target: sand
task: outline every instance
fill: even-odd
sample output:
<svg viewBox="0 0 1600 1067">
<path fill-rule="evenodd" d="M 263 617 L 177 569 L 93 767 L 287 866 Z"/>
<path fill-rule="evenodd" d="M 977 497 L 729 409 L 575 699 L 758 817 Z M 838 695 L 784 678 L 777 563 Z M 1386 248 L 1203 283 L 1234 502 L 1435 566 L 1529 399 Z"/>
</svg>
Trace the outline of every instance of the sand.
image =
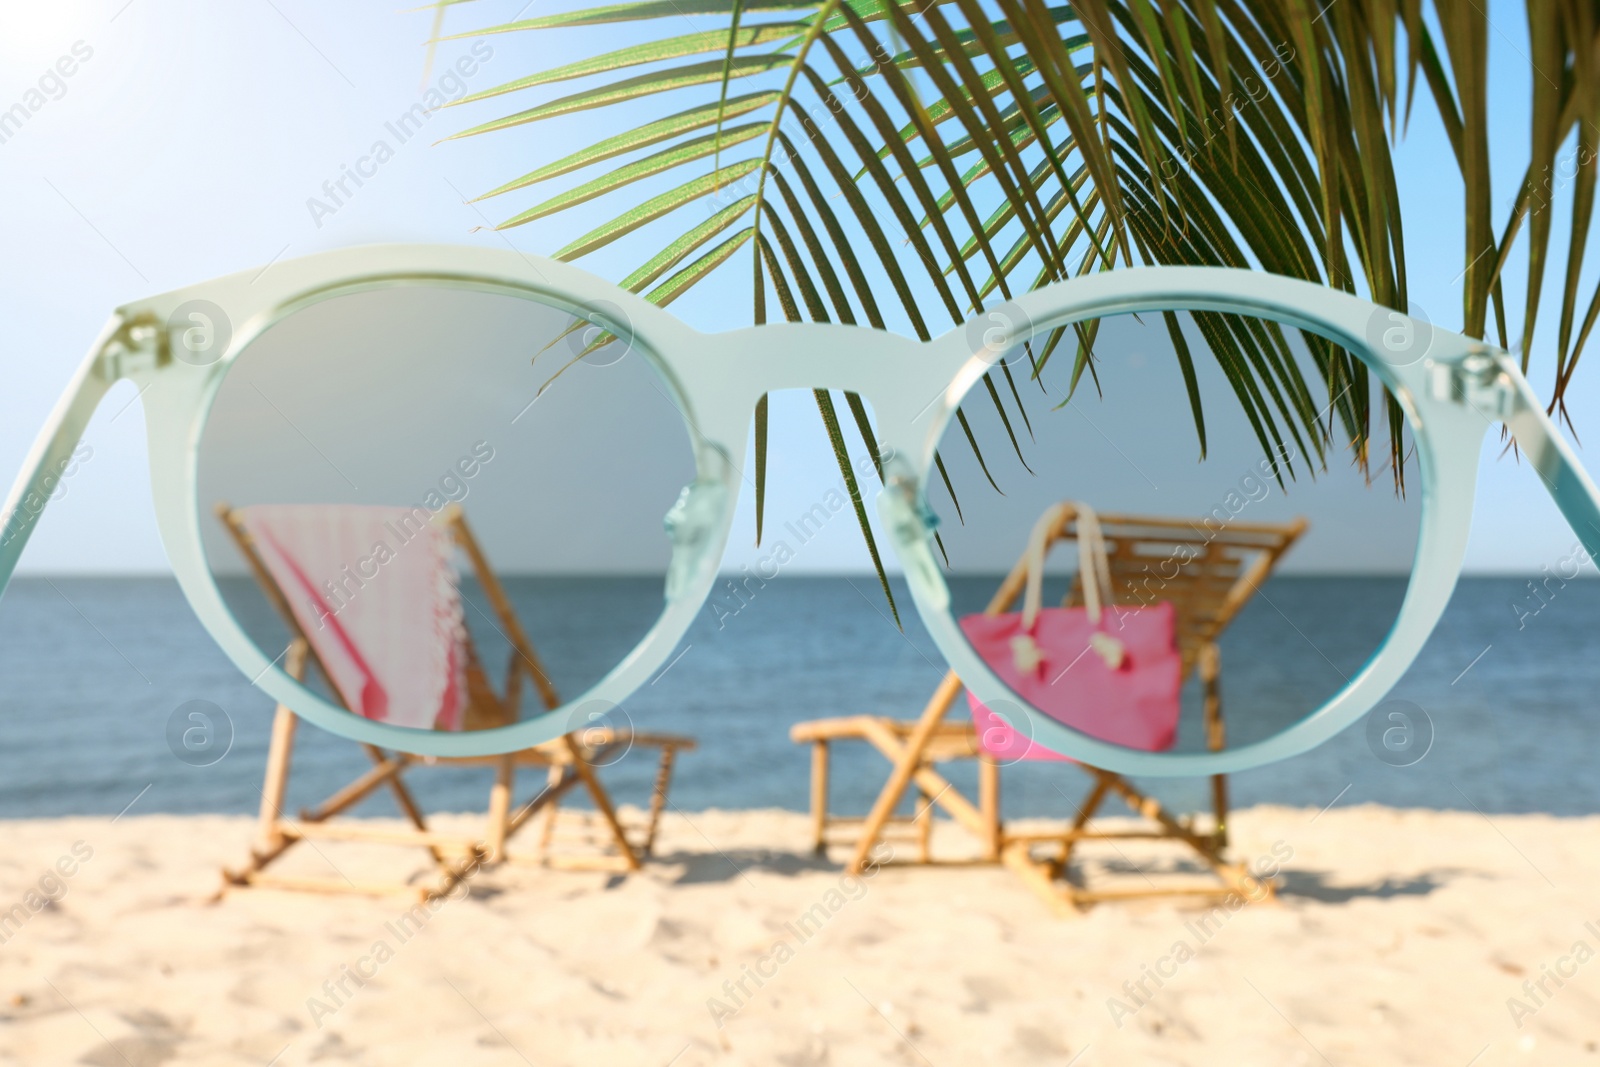
<svg viewBox="0 0 1600 1067">
<path fill-rule="evenodd" d="M 1005 869 L 972 865 L 933 869 L 888 865 L 858 882 L 807 853 L 804 816 L 764 811 L 669 815 L 656 863 L 632 878 L 506 866 L 481 873 L 466 896 L 417 913 L 401 898 L 327 897 L 255 889 L 212 902 L 218 864 L 237 861 L 251 834 L 250 820 L 228 817 L 69 818 L 5 823 L 0 883 L 0 1064 L 667 1064 L 1394 1064 L 1600 1064 L 1600 820 L 1353 808 L 1321 812 L 1265 807 L 1238 812 L 1234 826 L 1240 858 L 1284 857 L 1280 900 L 1211 915 L 1190 901 L 1108 906 L 1058 920 Z M 410 851 L 326 843 L 297 860 L 303 870 L 332 867 L 355 878 L 423 871 Z M 1123 847 L 1127 861 L 1157 873 L 1176 853 Z M 957 832 L 941 825 L 937 844 L 955 848 Z"/>
</svg>

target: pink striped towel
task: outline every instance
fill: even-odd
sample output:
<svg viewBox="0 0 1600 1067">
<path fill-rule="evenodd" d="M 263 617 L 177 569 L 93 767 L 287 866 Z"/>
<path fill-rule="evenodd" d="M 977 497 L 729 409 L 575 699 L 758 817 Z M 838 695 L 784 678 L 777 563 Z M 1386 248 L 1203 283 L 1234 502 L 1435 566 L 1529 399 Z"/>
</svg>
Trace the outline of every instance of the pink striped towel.
<svg viewBox="0 0 1600 1067">
<path fill-rule="evenodd" d="M 372 720 L 419 729 L 460 730 L 464 700 L 465 626 L 450 538 L 423 508 L 333 505 L 258 505 L 239 509 L 239 517 L 338 693 L 350 710 Z"/>
</svg>

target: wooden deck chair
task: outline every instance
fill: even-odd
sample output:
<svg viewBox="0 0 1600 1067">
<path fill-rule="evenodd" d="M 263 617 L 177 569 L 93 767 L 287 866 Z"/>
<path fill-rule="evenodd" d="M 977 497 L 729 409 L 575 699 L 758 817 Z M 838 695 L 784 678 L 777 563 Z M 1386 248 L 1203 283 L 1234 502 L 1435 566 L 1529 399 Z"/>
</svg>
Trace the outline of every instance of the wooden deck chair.
<svg viewBox="0 0 1600 1067">
<path fill-rule="evenodd" d="M 834 842 L 853 845 L 848 870 L 859 873 L 884 834 L 911 831 L 917 843 L 917 862 L 929 864 L 933 810 L 939 808 L 980 839 L 983 860 L 1006 863 L 1060 915 L 1105 900 L 1179 894 L 1220 895 L 1237 891 L 1252 900 L 1273 889 L 1226 859 L 1228 804 L 1226 776 L 1213 776 L 1209 827 L 1194 818 L 1175 816 L 1119 774 L 1075 762 L 1094 782 L 1071 823 L 1027 834 L 1008 831 L 1000 817 L 1000 766 L 980 749 L 971 723 L 945 721 L 964 688 L 953 671 L 945 677 L 915 722 L 873 716 L 838 717 L 796 724 L 790 739 L 812 745 L 811 813 L 814 847 L 821 854 Z M 1303 518 L 1282 525 L 1100 514 L 1116 604 L 1139 605 L 1164 600 L 1174 604 L 1184 680 L 1198 673 L 1203 690 L 1203 717 L 1207 746 L 1214 751 L 1226 747 L 1218 638 L 1309 525 Z M 1167 837 L 1190 847 L 1218 877 L 1214 885 L 1095 890 L 1072 882 L 1069 864 L 1079 841 Z M 829 744 L 842 740 L 867 741 L 894 765 L 889 778 L 866 817 L 837 817 L 828 811 Z M 1105 801 L 1115 795 L 1146 821 L 1149 829 L 1101 831 L 1092 824 Z M 956 790 L 936 765 L 956 759 L 978 759 L 978 800 L 972 801 Z M 1024 589 L 1026 557 L 1018 561 L 985 609 L 990 615 L 1009 611 Z M 1075 521 L 1069 509 L 1047 541 L 1076 540 Z M 912 817 L 894 815 L 913 783 L 919 794 Z M 1063 604 L 1071 607 L 1082 602 L 1077 578 Z"/>
<path fill-rule="evenodd" d="M 570 869 L 636 871 L 652 850 L 678 752 L 694 748 L 692 738 L 587 727 L 540 746 L 494 756 L 422 758 L 363 745 L 374 766 L 318 805 L 291 819 L 283 811 L 298 717 L 280 703 L 273 722 L 255 845 L 243 869 L 224 869 L 224 888 L 250 886 L 316 891 L 369 893 L 413 892 L 426 899 L 446 893 L 482 865 L 523 859 L 509 854 L 508 840 L 536 814 L 544 812 L 544 825 L 533 863 Z M 561 702 L 499 579 L 495 575 L 458 506 L 452 504 L 434 517 L 467 559 L 512 649 L 501 691 L 496 693 L 469 633 L 466 638 L 464 729 L 482 729 L 516 723 L 525 680 L 531 682 L 546 710 Z M 355 883 L 343 878 L 281 876 L 265 869 L 297 843 L 309 840 L 356 841 L 426 848 L 439 877 L 433 885 Z M 486 824 L 480 835 L 433 832 L 402 776 L 410 769 L 434 765 L 494 767 Z M 297 621 L 284 592 L 267 567 L 239 511 L 221 503 L 215 509 L 259 585 L 291 632 L 284 669 L 299 680 L 313 664 L 328 678 L 314 642 Z M 631 746 L 659 749 L 659 761 L 647 813 L 641 826 L 625 827 L 594 768 L 610 754 Z M 560 798 L 579 784 L 590 795 L 600 824 L 599 848 L 575 855 L 551 853 Z M 360 820 L 330 821 L 386 786 L 411 828 L 363 827 Z M 530 767 L 544 771 L 543 788 L 512 810 L 516 770 Z"/>
</svg>

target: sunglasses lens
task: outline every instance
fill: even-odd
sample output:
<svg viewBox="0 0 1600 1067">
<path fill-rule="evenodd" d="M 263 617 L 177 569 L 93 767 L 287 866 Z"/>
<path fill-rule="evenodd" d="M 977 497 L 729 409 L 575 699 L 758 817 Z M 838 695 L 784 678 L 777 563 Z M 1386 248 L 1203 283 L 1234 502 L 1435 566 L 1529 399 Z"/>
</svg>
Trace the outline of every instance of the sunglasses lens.
<svg viewBox="0 0 1600 1067">
<path fill-rule="evenodd" d="M 510 293 L 412 284 L 343 292 L 305 306 L 267 328 L 244 348 L 221 382 L 199 442 L 197 487 L 201 529 L 210 570 L 234 618 L 267 658 L 293 665 L 299 656 L 281 658 L 297 635 L 308 645 L 307 684 L 358 715 L 417 729 L 476 729 L 507 725 L 579 696 L 625 659 L 659 617 L 671 548 L 662 520 L 694 473 L 694 446 L 670 389 L 616 307 L 566 308 Z"/>
<path fill-rule="evenodd" d="M 996 334 L 974 337 L 974 350 L 994 365 L 968 392 L 943 436 L 928 491 L 949 571 L 954 610 L 973 649 L 1018 693 L 1047 716 L 1104 741 L 1146 751 L 1201 752 L 1263 741 L 1319 710 L 1381 649 L 1399 613 L 1417 548 L 1422 494 L 1410 430 L 1363 363 L 1335 344 L 1262 319 L 1175 311 L 1120 316 L 1060 327 L 995 323 Z M 1024 624 L 1023 558 L 1036 522 L 1060 502 L 1077 502 L 1092 511 L 1058 512 L 1051 534 L 1064 533 L 1044 554 L 1041 611 L 1030 630 Z M 978 706 L 972 709 L 989 750 L 1003 759 L 1033 756 L 1024 717 Z"/>
</svg>

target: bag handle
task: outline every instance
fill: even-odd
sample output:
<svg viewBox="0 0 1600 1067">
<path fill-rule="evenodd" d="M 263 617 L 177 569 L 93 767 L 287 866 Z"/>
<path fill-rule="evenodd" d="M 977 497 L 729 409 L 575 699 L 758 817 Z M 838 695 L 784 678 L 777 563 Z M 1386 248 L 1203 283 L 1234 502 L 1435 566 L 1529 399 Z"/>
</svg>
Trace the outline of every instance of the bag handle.
<svg viewBox="0 0 1600 1067">
<path fill-rule="evenodd" d="M 1045 657 L 1032 636 L 1041 610 L 1044 559 L 1050 532 L 1071 517 L 1076 516 L 1080 566 L 1079 572 L 1088 618 L 1097 628 L 1102 618 L 1102 597 L 1108 605 L 1113 594 L 1108 555 L 1098 517 L 1092 507 L 1080 502 L 1067 501 L 1054 505 L 1041 516 L 1031 532 L 1025 556 L 1026 582 L 1020 633 L 1012 638 L 1011 645 L 1014 666 L 1018 672 L 1026 674 L 1037 669 Z M 1126 651 L 1121 641 L 1098 629 L 1090 636 L 1090 646 L 1111 670 L 1121 668 Z"/>
<path fill-rule="evenodd" d="M 1050 533 L 1072 514 L 1076 514 L 1079 555 L 1079 572 L 1087 614 L 1091 622 L 1098 624 L 1101 618 L 1103 600 L 1108 603 L 1113 595 L 1108 555 L 1102 530 L 1096 512 L 1085 503 L 1069 501 L 1056 504 L 1046 510 L 1032 529 L 1026 552 L 1026 582 L 1021 623 L 1024 630 L 1031 633 L 1041 610 L 1044 560 Z"/>
</svg>

